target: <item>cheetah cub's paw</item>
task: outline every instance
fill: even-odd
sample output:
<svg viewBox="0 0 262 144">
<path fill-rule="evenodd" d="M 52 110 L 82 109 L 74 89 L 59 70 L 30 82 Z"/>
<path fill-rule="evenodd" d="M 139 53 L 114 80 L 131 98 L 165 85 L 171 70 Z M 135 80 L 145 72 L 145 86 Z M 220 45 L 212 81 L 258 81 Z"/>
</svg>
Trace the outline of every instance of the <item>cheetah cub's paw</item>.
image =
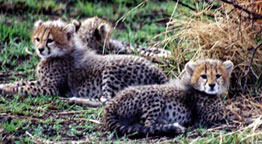
<svg viewBox="0 0 262 144">
<path fill-rule="evenodd" d="M 17 91 L 13 85 L 11 84 L 0 84 L 0 94 L 12 95 L 16 93 L 17 93 Z"/>
<path fill-rule="evenodd" d="M 100 99 L 100 101 L 104 104 L 108 103 L 110 101 L 108 99 L 102 96 Z"/>
<path fill-rule="evenodd" d="M 173 126 L 178 128 L 177 131 L 177 133 L 182 134 L 186 133 L 186 128 L 182 126 L 178 123 L 176 122 L 177 123 L 173 123 Z"/>
<path fill-rule="evenodd" d="M 0 84 L 0 89 L 3 89 L 5 85 L 4 84 Z"/>
</svg>

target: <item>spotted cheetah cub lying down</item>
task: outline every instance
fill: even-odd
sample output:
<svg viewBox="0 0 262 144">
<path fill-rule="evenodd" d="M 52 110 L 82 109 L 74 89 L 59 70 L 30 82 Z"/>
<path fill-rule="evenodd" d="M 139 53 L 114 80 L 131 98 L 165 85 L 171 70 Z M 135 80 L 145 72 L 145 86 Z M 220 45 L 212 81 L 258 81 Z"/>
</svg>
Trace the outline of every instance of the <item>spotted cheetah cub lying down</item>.
<svg viewBox="0 0 262 144">
<path fill-rule="evenodd" d="M 117 40 L 111 38 L 112 28 L 110 24 L 104 20 L 97 17 L 91 17 L 93 18 L 88 18 L 80 22 L 79 21 L 75 21 L 72 23 L 76 26 L 77 30 L 77 34 L 76 34 L 80 39 L 83 44 L 89 49 L 96 51 L 96 53 L 101 54 L 107 54 L 111 53 L 120 54 L 134 54 L 136 53 L 141 56 L 154 61 L 155 62 L 163 62 L 163 60 L 168 58 L 171 57 L 171 52 L 167 50 L 154 47 L 145 47 Z"/>
<path fill-rule="evenodd" d="M 103 102 L 108 100 L 116 94 L 119 91 L 129 86 L 155 84 L 160 84 L 169 81 L 162 71 L 145 59 L 140 57 L 127 55 L 98 55 L 91 51 L 88 51 L 82 47 L 82 45 L 77 36 L 75 36 L 76 29 L 75 25 L 66 23 L 60 20 L 52 21 L 40 21 L 35 22 L 35 27 L 32 36 L 32 40 L 35 47 L 35 50 L 41 59 L 37 67 L 36 71 L 39 80 L 35 81 L 24 81 L 7 84 L 1 84 L 0 88 L 4 93 L 11 94 L 19 93 L 23 95 L 57 95 L 57 94 L 62 96 L 68 93 L 72 98 L 72 100 L 90 100 L 89 106 L 97 106 L 102 104 L 100 102 L 94 100 L 100 98 Z"/>
<path fill-rule="evenodd" d="M 233 67 L 233 63 L 229 61 L 222 62 L 218 60 L 205 59 L 207 60 L 199 60 L 195 62 L 190 62 L 186 64 L 185 69 L 186 72 L 181 80 L 171 81 L 169 83 L 161 85 L 152 85 L 128 88 L 118 93 L 105 107 L 105 114 L 104 116 L 105 126 L 108 130 L 115 131 L 121 135 L 131 134 L 144 135 L 180 134 L 185 132 L 185 127 L 190 126 L 209 126 L 217 122 L 221 122 L 224 118 L 224 111 L 220 95 L 229 87 L 229 80 Z"/>
</svg>

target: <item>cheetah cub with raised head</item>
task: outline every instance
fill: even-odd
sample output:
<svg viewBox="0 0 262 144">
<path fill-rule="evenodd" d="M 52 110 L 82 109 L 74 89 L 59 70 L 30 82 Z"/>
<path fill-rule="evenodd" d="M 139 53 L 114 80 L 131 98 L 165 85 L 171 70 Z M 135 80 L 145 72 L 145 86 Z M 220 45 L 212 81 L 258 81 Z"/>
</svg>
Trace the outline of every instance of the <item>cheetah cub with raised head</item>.
<svg viewBox="0 0 262 144">
<path fill-rule="evenodd" d="M 195 62 L 190 62 L 186 64 L 185 69 L 186 72 L 183 76 L 181 80 L 171 80 L 169 83 L 161 85 L 152 85 L 128 88 L 118 93 L 115 98 L 106 105 L 104 118 L 105 126 L 108 130 L 115 131 L 120 135 L 133 134 L 142 135 L 175 134 L 179 134 L 185 132 L 185 127 L 190 126 L 209 126 L 217 122 L 221 122 L 224 118 L 224 110 L 222 105 L 221 94 L 229 87 L 229 80 L 233 67 L 233 63 L 229 61 L 222 62 L 218 60 L 205 59 L 207 60 L 199 60 Z"/>
<path fill-rule="evenodd" d="M 35 23 L 35 27 L 32 36 L 32 40 L 34 44 L 36 52 L 41 59 L 37 67 L 36 71 L 39 80 L 35 81 L 24 81 L 7 84 L 1 84 L 0 89 L 5 93 L 10 94 L 19 93 L 23 95 L 57 95 L 63 95 L 68 94 L 72 97 L 72 100 L 90 100 L 89 106 L 96 106 L 101 105 L 100 101 L 95 101 L 100 98 L 102 102 L 107 101 L 113 97 L 117 92 L 129 86 L 156 84 L 162 84 L 168 81 L 167 77 L 162 71 L 145 59 L 137 56 L 121 55 L 105 55 L 107 56 L 98 55 L 91 51 L 88 51 L 82 47 L 82 45 L 77 36 L 75 36 L 76 29 L 75 25 L 66 23 L 60 20 L 52 21 L 41 21 L 41 20 Z"/>
<path fill-rule="evenodd" d="M 167 50 L 154 47 L 145 47 L 138 45 L 133 44 L 117 40 L 111 38 L 112 28 L 110 24 L 106 21 L 100 18 L 96 17 L 93 17 L 85 19 L 81 22 L 77 21 L 73 21 L 73 23 L 77 28 L 77 35 L 86 48 L 96 51 L 96 53 L 101 54 L 107 54 L 111 53 L 120 54 L 137 54 L 146 58 L 152 60 L 156 62 L 160 62 L 167 58 L 171 57 L 171 52 Z"/>
</svg>

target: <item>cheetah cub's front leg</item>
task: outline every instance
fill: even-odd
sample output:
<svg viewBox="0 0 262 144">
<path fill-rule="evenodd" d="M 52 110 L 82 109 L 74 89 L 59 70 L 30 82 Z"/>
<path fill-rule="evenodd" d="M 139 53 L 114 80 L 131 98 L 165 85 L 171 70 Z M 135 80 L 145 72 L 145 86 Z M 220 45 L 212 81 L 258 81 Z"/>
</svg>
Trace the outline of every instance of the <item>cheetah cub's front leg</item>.
<svg viewBox="0 0 262 144">
<path fill-rule="evenodd" d="M 29 94 L 34 96 L 39 95 L 55 95 L 57 94 L 57 90 L 50 84 L 49 86 L 41 85 L 39 81 L 29 81 L 25 82 L 21 81 L 19 82 L 18 82 L 7 84 L 0 84 L 0 90 L 2 94 L 11 95 L 19 93 L 19 94 L 23 95 L 27 95 Z"/>
<path fill-rule="evenodd" d="M 100 100 L 102 103 L 106 103 L 111 99 L 112 99 L 117 92 L 128 86 L 136 85 L 138 85 L 133 83 L 138 82 L 138 80 L 134 78 L 133 77 L 132 79 L 130 74 L 128 77 L 124 74 L 122 73 L 126 73 L 128 72 L 127 68 L 131 69 L 134 69 L 129 66 L 128 66 L 125 68 L 121 69 L 119 68 L 118 70 L 113 68 L 113 67 L 103 71 L 102 74 L 102 84 L 101 88 L 102 90 L 102 94 L 100 98 Z M 146 84 L 145 82 L 144 84 Z M 124 75 L 121 75 L 122 74 Z M 137 76 L 138 78 L 138 75 Z"/>
<path fill-rule="evenodd" d="M 117 76 L 117 72 L 114 70 L 108 69 L 110 70 L 106 70 L 102 72 L 102 94 L 100 98 L 100 100 L 102 103 L 106 103 L 114 96 L 114 92 L 116 92 L 122 89 L 124 89 L 122 88 L 126 86 L 123 86 L 123 85 L 120 78 L 115 78 L 120 76 Z"/>
<path fill-rule="evenodd" d="M 112 100 L 112 98 L 114 94 L 113 92 L 115 92 L 121 90 L 123 86 L 121 88 L 121 83 L 120 79 L 115 79 L 116 75 L 112 75 L 113 71 L 112 72 L 110 71 L 104 71 L 102 74 L 102 96 L 100 97 L 100 101 L 103 103 L 107 103 L 111 98 Z"/>
<path fill-rule="evenodd" d="M 24 82 L 22 81 L 17 81 L 17 82 L 5 84 L 0 84 L 0 92 L 4 94 L 11 95 L 12 95 L 18 92 L 18 87 L 21 87 L 29 84 L 30 86 L 30 84 L 33 85 L 39 85 L 39 82 L 35 81 Z"/>
</svg>

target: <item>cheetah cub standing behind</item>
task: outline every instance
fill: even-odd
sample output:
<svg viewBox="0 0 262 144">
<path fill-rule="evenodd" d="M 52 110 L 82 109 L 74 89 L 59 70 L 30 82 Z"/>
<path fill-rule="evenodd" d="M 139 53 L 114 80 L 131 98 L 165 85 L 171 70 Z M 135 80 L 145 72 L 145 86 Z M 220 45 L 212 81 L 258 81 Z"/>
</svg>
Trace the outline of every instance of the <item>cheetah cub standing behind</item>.
<svg viewBox="0 0 262 144">
<path fill-rule="evenodd" d="M 185 67 L 186 72 L 181 80 L 171 81 L 169 83 L 161 85 L 151 85 L 140 87 L 130 87 L 118 93 L 115 98 L 106 105 L 104 119 L 106 128 L 112 131 L 115 130 L 119 135 L 131 134 L 135 133 L 139 135 L 178 134 L 185 132 L 185 127 L 190 126 L 209 126 L 217 122 L 221 122 L 224 118 L 224 112 L 220 95 L 229 87 L 229 80 L 233 67 L 233 63 L 229 61 L 222 62 L 218 60 L 207 59 L 187 63 Z"/>
<path fill-rule="evenodd" d="M 90 100 L 89 106 L 97 106 L 102 104 L 100 102 L 94 100 L 100 98 L 103 102 L 108 100 L 116 94 L 119 91 L 129 86 L 155 84 L 161 84 L 169 81 L 163 72 L 147 60 L 141 57 L 124 55 L 108 55 L 104 56 L 98 55 L 91 51 L 88 51 L 82 47 L 81 43 L 75 35 L 76 29 L 75 25 L 65 23 L 60 20 L 52 21 L 40 21 L 36 22 L 32 38 L 36 51 L 41 60 L 38 65 L 36 70 L 39 80 L 35 81 L 24 81 L 8 84 L 4 84 L 0 85 L 0 90 L 4 91 L 4 93 L 10 94 L 19 93 L 23 95 L 57 95 L 63 95 L 68 94 L 73 97 L 72 100 L 84 99 L 88 102 Z"/>
</svg>

